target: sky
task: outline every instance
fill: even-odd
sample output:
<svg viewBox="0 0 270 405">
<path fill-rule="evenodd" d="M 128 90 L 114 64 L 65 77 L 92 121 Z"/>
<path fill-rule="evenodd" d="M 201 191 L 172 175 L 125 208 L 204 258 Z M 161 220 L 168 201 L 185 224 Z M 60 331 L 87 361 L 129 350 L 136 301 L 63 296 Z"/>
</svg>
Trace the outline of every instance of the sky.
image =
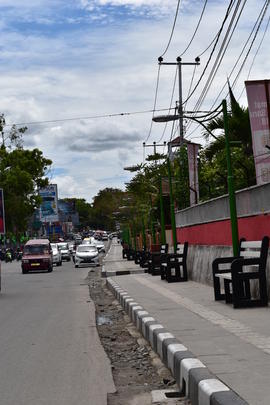
<svg viewBox="0 0 270 405">
<path fill-rule="evenodd" d="M 123 189 L 133 175 L 123 168 L 143 162 L 144 156 L 152 151 L 151 147 L 143 149 L 144 140 L 151 145 L 155 141 L 161 143 L 170 140 L 172 132 L 171 122 L 164 131 L 164 124 L 152 123 L 152 112 L 132 114 L 136 112 L 151 111 L 155 105 L 157 109 L 169 108 L 171 101 L 173 108 L 178 98 L 178 82 L 172 98 L 172 91 L 176 69 L 175 65 L 161 66 L 158 76 L 158 57 L 166 51 L 174 20 L 178 0 L 0 0 L 0 112 L 5 114 L 7 124 L 27 124 L 28 130 L 24 135 L 24 148 L 40 148 L 45 156 L 54 162 L 48 173 L 50 182 L 58 184 L 59 198 L 69 197 L 84 198 L 90 202 L 99 191 L 107 187 Z M 200 109 L 206 111 L 216 107 L 227 94 L 227 86 L 215 102 L 215 100 L 226 81 L 249 35 L 265 0 L 247 0 L 232 38 L 220 66 Z M 270 66 L 268 55 L 269 31 L 258 50 L 269 16 L 268 10 L 243 68 L 233 89 L 241 105 L 247 106 L 244 80 L 267 79 Z M 164 55 L 164 62 L 175 62 L 188 45 L 200 17 L 205 0 L 181 0 L 178 17 L 170 45 Z M 208 47 L 221 26 L 229 1 L 208 0 L 200 25 L 192 43 L 182 57 L 182 62 L 191 63 Z M 211 51 L 211 46 L 201 57 L 200 66 L 186 65 L 182 67 L 183 101 L 201 76 Z M 185 120 L 186 138 L 204 144 L 201 128 Z M 185 107 L 189 112 L 193 110 L 211 70 L 211 62 L 202 80 Z M 229 79 L 233 82 L 248 49 L 247 45 L 241 59 Z M 222 35 L 212 58 L 214 62 L 224 36 Z M 159 77 L 157 96 L 155 101 L 157 77 Z M 121 113 L 133 113 L 128 115 L 117 115 Z M 164 148 L 159 146 L 159 151 L 163 152 Z"/>
</svg>

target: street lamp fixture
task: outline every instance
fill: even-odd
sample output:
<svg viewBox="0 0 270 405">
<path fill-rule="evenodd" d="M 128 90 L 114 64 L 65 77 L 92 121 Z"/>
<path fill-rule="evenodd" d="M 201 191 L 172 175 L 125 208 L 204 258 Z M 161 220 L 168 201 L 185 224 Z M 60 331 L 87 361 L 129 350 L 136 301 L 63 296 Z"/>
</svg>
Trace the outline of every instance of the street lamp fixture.
<svg viewBox="0 0 270 405">
<path fill-rule="evenodd" d="M 172 115 L 168 114 L 170 115 L 164 115 L 156 116 L 152 118 L 152 121 L 159 123 L 166 123 L 166 122 L 179 120 L 180 116 L 177 114 Z"/>
</svg>

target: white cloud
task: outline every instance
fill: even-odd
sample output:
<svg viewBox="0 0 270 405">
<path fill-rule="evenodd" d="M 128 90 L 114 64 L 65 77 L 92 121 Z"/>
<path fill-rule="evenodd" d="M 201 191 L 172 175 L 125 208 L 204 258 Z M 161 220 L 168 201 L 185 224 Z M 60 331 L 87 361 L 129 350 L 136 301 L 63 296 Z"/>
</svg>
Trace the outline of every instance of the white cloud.
<svg viewBox="0 0 270 405">
<path fill-rule="evenodd" d="M 157 69 L 157 58 L 165 49 L 171 29 L 176 1 L 147 0 L 84 1 L 66 2 L 68 9 L 73 4 L 77 12 L 80 7 L 90 9 L 84 14 L 69 13 L 68 18 L 72 20 L 72 27 L 59 30 L 58 24 L 43 30 L 43 26 L 54 20 L 49 19 L 58 7 L 54 17 L 58 17 L 64 2 L 26 1 L 12 1 L 13 21 L 20 16 L 27 18 L 49 18 L 42 22 L 42 29 L 30 30 L 16 29 L 6 21 L 4 28 L 0 26 L 0 85 L 1 89 L 0 112 L 4 112 L 8 123 L 49 120 L 148 110 L 153 107 Z M 45 156 L 53 160 L 52 181 L 58 181 L 60 196 L 80 196 L 90 200 L 102 188 L 108 185 L 122 187 L 130 177 L 129 173 L 123 171 L 123 167 L 142 162 L 142 143 L 148 135 L 152 113 L 116 117 L 51 123 L 40 125 L 30 125 L 25 137 L 25 146 L 42 148 Z M 249 32 L 251 23 L 254 19 L 254 5 L 259 8 L 258 1 L 252 0 L 246 10 L 241 27 L 231 45 L 202 108 L 207 109 L 222 86 Z M 171 45 L 163 60 L 173 62 L 185 47 L 197 23 L 203 2 L 184 1 Z M 220 26 L 227 5 L 222 2 L 210 2 L 198 34 L 183 60 L 192 61 L 210 42 Z M 112 9 L 120 13 L 121 6 L 134 7 L 137 12 L 147 6 L 152 13 L 160 14 L 157 19 L 131 18 L 129 12 L 105 25 L 97 23 L 93 25 L 87 16 L 108 16 Z M 175 70 L 173 66 L 161 67 L 157 108 L 163 108 L 169 105 Z M 263 55 L 263 47 L 250 78 L 267 78 L 270 62 Z M 183 97 L 187 94 L 194 67 L 183 66 Z M 149 143 L 160 138 L 164 125 L 154 124 Z M 201 58 L 201 66 L 196 69 L 195 82 L 200 75 L 207 60 L 208 53 Z M 240 94 L 247 69 L 243 70 L 235 95 Z M 202 86 L 189 104 L 188 108 L 192 109 Z M 10 2 L 0 0 L 0 7 L 8 7 Z M 169 125 L 164 140 L 171 138 Z M 201 132 L 197 130 L 192 136 L 200 136 Z M 176 91 L 173 102 L 179 98 Z M 57 174 L 60 167 L 62 174 Z M 211 31 L 208 27 L 211 20 Z"/>
</svg>

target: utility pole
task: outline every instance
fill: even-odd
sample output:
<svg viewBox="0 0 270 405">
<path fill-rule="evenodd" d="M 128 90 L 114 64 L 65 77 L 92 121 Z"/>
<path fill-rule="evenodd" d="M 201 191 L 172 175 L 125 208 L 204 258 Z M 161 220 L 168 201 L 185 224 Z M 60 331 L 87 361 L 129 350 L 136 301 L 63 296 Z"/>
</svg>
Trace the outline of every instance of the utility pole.
<svg viewBox="0 0 270 405">
<path fill-rule="evenodd" d="M 177 57 L 176 62 L 172 63 L 163 62 L 163 58 L 159 57 L 158 59 L 159 65 L 171 65 L 178 66 L 179 97 L 178 111 L 179 119 L 179 135 L 180 143 L 179 141 L 180 147 L 181 147 L 184 141 L 184 135 L 183 114 L 183 109 L 182 90 L 182 66 L 187 65 L 199 65 L 200 63 L 200 58 L 198 57 L 195 58 L 195 62 L 182 62 L 182 58 L 181 57 Z"/>
</svg>

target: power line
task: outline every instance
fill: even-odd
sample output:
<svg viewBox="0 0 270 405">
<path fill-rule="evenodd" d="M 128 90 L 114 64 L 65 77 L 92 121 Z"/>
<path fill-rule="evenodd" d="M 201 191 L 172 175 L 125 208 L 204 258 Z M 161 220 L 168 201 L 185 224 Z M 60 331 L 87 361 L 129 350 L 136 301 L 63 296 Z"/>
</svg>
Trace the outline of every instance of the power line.
<svg viewBox="0 0 270 405">
<path fill-rule="evenodd" d="M 179 9 L 181 2 L 181 0 L 178 0 L 177 6 L 176 9 L 175 16 L 171 32 L 169 40 L 167 45 L 164 51 L 161 56 L 162 58 L 165 55 L 169 47 L 173 36 L 176 23 L 178 15 Z"/>
<path fill-rule="evenodd" d="M 234 71 L 244 52 L 245 48 L 246 48 L 251 37 L 258 23 L 266 5 L 267 1 L 266 1 L 263 6 L 251 31 L 235 63 L 229 75 L 228 76 L 229 81 Z M 224 84 L 222 88 L 216 98 L 211 107 L 212 108 L 218 100 L 223 91 L 227 84 L 228 80 L 224 83 Z M 227 97 L 229 93 L 227 93 L 226 97 Z"/>
<path fill-rule="evenodd" d="M 205 0 L 203 8 L 199 19 L 197 25 L 191 38 L 187 46 L 184 50 L 180 55 L 181 58 L 186 52 L 189 48 L 192 43 L 197 32 L 201 22 L 202 18 L 204 14 L 205 10 L 208 0 Z"/>
<path fill-rule="evenodd" d="M 251 43 L 247 53 L 244 59 L 237 75 L 233 82 L 232 86 L 236 86 L 235 85 L 240 75 L 248 57 L 254 43 L 257 36 L 262 23 L 268 8 L 270 1 L 270 0 L 267 0 L 265 3 L 265 8 L 262 16 L 257 28 L 254 36 Z"/>
<path fill-rule="evenodd" d="M 228 47 L 234 33 L 237 25 L 241 16 L 247 0 L 244 0 L 242 7 L 234 25 L 234 21 L 237 15 L 240 4 L 242 0 L 238 0 L 232 17 L 224 37 L 218 53 L 212 68 L 199 98 L 195 106 L 195 109 L 202 104 L 211 86 L 223 59 Z"/>
<path fill-rule="evenodd" d="M 154 103 L 152 118 L 153 118 L 155 109 L 156 109 L 157 98 L 158 92 L 159 83 L 160 73 L 160 65 L 158 65 L 158 70 L 156 84 L 155 94 Z M 151 120 L 151 122 L 149 132 L 147 137 L 145 141 L 145 143 L 147 142 L 151 134 L 153 125 L 153 120 Z"/>
<path fill-rule="evenodd" d="M 259 52 L 263 42 L 269 26 L 270 20 L 270 16 L 269 16 L 264 32 L 260 42 L 254 55 L 252 62 L 250 66 L 246 80 L 248 80 L 256 58 Z M 244 86 L 238 98 L 238 100 L 240 99 L 245 89 L 245 86 Z"/>
<path fill-rule="evenodd" d="M 231 10 L 231 5 L 233 4 L 234 0 L 230 0 L 229 6 L 228 7 L 224 18 L 220 29 L 217 35 L 217 37 L 211 52 L 206 64 L 201 75 L 192 91 L 191 92 L 189 96 L 183 103 L 184 104 L 188 101 L 195 92 L 199 85 L 208 67 L 213 55 L 219 40 L 221 34 L 228 17 Z"/>
<path fill-rule="evenodd" d="M 176 82 L 178 71 L 177 66 L 176 69 L 176 73 L 175 71 L 174 81 L 173 85 L 171 98 L 170 103 L 169 112 L 171 109 L 171 108 L 174 96 L 176 84 Z M 162 140 L 165 134 L 167 127 L 168 122 L 166 122 L 162 135 L 158 141 L 158 143 Z"/>
</svg>

